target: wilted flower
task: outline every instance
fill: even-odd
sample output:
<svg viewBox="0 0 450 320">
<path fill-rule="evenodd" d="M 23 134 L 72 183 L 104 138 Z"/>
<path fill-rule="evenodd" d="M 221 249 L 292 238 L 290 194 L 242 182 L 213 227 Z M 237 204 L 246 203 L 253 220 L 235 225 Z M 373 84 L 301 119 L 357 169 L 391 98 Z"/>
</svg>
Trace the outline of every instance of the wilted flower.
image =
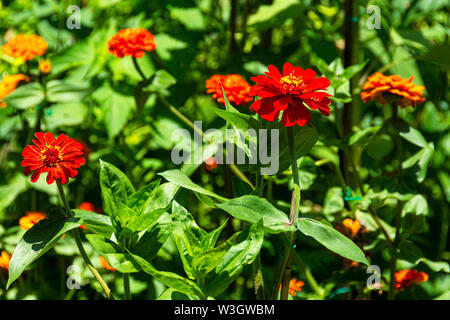
<svg viewBox="0 0 450 320">
<path fill-rule="evenodd" d="M 274 65 L 269 65 L 267 74 L 250 78 L 258 84 L 251 87 L 250 96 L 259 96 L 261 99 L 255 101 L 249 108 L 256 112 L 264 119 L 270 121 L 275 121 L 279 116 L 280 112 L 283 112 L 281 121 L 284 126 L 288 127 L 296 125 L 303 126 L 310 122 L 311 114 L 307 107 L 311 109 L 318 110 L 327 117 L 330 113 L 330 94 L 318 90 L 326 90 L 330 85 L 330 81 L 324 77 L 316 77 L 316 73 L 311 69 L 304 70 L 287 62 L 283 67 L 283 75 Z"/>
<path fill-rule="evenodd" d="M 107 261 L 104 257 L 100 256 L 99 259 L 101 266 L 105 269 L 111 271 L 118 271 L 115 268 L 111 267 Z"/>
<path fill-rule="evenodd" d="M 30 80 L 28 77 L 22 74 L 17 74 L 13 75 L 8 75 L 4 76 L 0 82 L 0 108 L 5 108 L 7 103 L 2 100 L 7 97 L 9 94 L 15 90 L 20 81 L 24 81 L 29 82 Z"/>
<path fill-rule="evenodd" d="M 406 270 L 402 270 L 395 273 L 395 279 L 396 283 L 395 285 L 396 289 L 401 290 L 405 288 L 409 287 L 414 283 L 418 284 L 422 282 L 428 281 L 428 274 L 412 269 L 404 269 Z"/>
<path fill-rule="evenodd" d="M 36 56 L 42 56 L 45 52 L 48 47 L 48 43 L 41 37 L 37 35 L 29 35 L 19 34 L 8 42 L 2 47 L 2 53 L 15 58 L 19 58 L 25 61 L 33 59 Z"/>
<path fill-rule="evenodd" d="M 7 270 L 9 270 L 9 265 L 11 257 L 11 255 L 5 251 L 2 251 L 0 257 L 0 268 Z"/>
<path fill-rule="evenodd" d="M 47 172 L 47 184 L 53 183 L 55 179 L 59 179 L 62 184 L 66 184 L 69 177 L 74 178 L 78 173 L 76 169 L 85 163 L 85 160 L 82 156 L 83 153 L 81 144 L 75 141 L 64 134 L 60 134 L 56 139 L 50 132 L 44 133 L 38 131 L 35 135 L 37 139 L 33 139 L 34 145 L 29 145 L 24 148 L 22 155 L 24 159 L 21 164 L 25 169 L 25 175 L 27 176 L 33 171 L 31 178 L 31 182 L 36 182 L 42 172 Z"/>
<path fill-rule="evenodd" d="M 223 75 L 219 75 L 215 74 L 211 78 L 206 80 L 205 85 L 207 89 L 207 94 L 212 93 L 212 97 L 220 103 L 225 104 L 222 88 L 222 85 L 228 100 L 236 105 L 244 105 L 254 99 L 248 95 L 251 87 L 249 83 L 243 79 L 241 75 L 237 74 Z"/>
<path fill-rule="evenodd" d="M 414 76 L 411 76 L 408 80 L 397 75 L 386 76 L 379 72 L 377 72 L 368 78 L 367 82 L 363 86 L 363 90 L 360 95 L 363 102 L 367 102 L 373 99 L 378 103 L 385 104 L 397 105 L 403 108 L 410 106 L 414 106 L 422 103 L 426 100 L 423 96 L 424 86 L 415 85 L 412 81 Z"/>
<path fill-rule="evenodd" d="M 147 30 L 142 28 L 138 28 L 134 29 L 122 29 L 107 42 L 109 51 L 112 55 L 113 54 L 119 58 L 126 56 L 131 56 L 135 58 L 139 58 L 144 56 L 146 51 L 151 51 L 156 48 L 156 44 L 154 39 L 154 35 Z"/>
<path fill-rule="evenodd" d="M 45 213 L 41 212 L 27 212 L 26 215 L 20 218 L 19 223 L 20 228 L 26 230 L 30 229 L 41 220 L 46 219 L 46 217 Z"/>
</svg>

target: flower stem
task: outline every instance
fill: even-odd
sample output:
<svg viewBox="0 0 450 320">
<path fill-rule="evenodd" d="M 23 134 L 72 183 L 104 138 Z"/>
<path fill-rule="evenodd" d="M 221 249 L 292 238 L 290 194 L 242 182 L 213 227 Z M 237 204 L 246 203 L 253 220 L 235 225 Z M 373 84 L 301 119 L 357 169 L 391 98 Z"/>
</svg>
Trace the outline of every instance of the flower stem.
<svg viewBox="0 0 450 320">
<path fill-rule="evenodd" d="M 129 275 L 128 273 L 123 273 L 123 277 L 124 295 L 124 299 L 127 300 L 131 300 L 130 284 Z"/>
<path fill-rule="evenodd" d="M 395 236 L 391 250 L 390 269 L 390 280 L 389 285 L 388 300 L 394 300 L 396 295 L 395 280 L 395 274 L 397 267 L 397 262 L 398 248 L 400 241 L 401 226 L 402 210 L 402 204 L 400 200 L 397 200 L 397 208 L 395 220 L 395 225 L 396 231 Z M 397 185 L 399 182 L 399 178 L 401 171 L 401 163 L 403 156 L 403 145 L 400 136 L 396 129 L 395 137 L 397 148 L 398 169 L 397 170 Z M 392 123 L 394 126 L 398 119 L 398 106 L 392 105 Z"/>
<path fill-rule="evenodd" d="M 108 299 L 113 299 L 112 294 L 111 296 L 111 291 L 102 277 L 95 267 L 92 264 L 82 244 L 81 238 L 77 228 L 70 231 L 74 237 L 79 251 L 85 263 L 104 291 Z M 71 217 L 71 210 L 66 198 L 64 192 L 61 182 L 55 178 L 58 189 L 59 194 L 63 203 L 64 209 L 65 207 L 67 217 Z"/>
<path fill-rule="evenodd" d="M 295 226 L 296 228 L 298 219 L 300 202 L 301 195 L 300 194 L 300 180 L 296 154 L 293 127 L 287 127 L 288 146 L 290 151 L 291 161 L 291 165 L 294 183 L 294 188 L 291 203 L 290 222 L 288 223 Z M 282 284 L 280 300 L 287 300 L 288 296 L 289 283 L 290 279 L 292 262 L 293 258 L 293 253 L 295 246 L 296 231 L 292 231 L 288 236 L 288 238 L 290 245 L 286 254 L 283 259 L 287 261 L 285 263 L 283 260 L 282 266 L 285 265 L 285 270 L 281 269 L 282 271 Z"/>
<path fill-rule="evenodd" d="M 257 300 L 264 300 L 265 298 L 264 285 L 264 281 L 261 262 L 260 252 L 259 252 L 253 264 L 254 284 Z M 262 177 L 260 173 L 260 166 L 258 163 L 257 167 L 256 178 L 256 189 L 258 192 L 258 196 L 261 197 L 263 192 L 262 183 Z M 259 129 L 262 125 L 262 119 L 258 114 L 258 119 Z M 259 151 L 259 134 L 257 137 L 257 147 Z"/>
<path fill-rule="evenodd" d="M 135 57 L 132 57 L 133 64 L 135 68 L 140 75 L 142 77 L 143 81 L 147 80 L 146 76 L 145 75 L 139 66 L 137 61 Z"/>
</svg>

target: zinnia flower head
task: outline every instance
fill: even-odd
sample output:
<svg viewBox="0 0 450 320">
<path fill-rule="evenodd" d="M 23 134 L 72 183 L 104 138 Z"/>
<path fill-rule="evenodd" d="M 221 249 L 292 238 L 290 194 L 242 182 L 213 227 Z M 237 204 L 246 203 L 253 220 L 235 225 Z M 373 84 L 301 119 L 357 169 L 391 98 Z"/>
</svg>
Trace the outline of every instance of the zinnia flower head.
<svg viewBox="0 0 450 320">
<path fill-rule="evenodd" d="M 24 148 L 22 155 L 24 159 L 21 164 L 25 169 L 25 175 L 27 176 L 33 171 L 31 178 L 31 182 L 36 182 L 42 172 L 47 172 L 47 183 L 52 184 L 56 178 L 63 184 L 67 184 L 69 177 L 74 178 L 78 173 L 76 169 L 85 163 L 83 156 L 82 145 L 64 134 L 60 134 L 56 139 L 50 132 L 45 133 L 37 132 L 34 136 L 38 139 L 33 139 L 34 145 L 29 145 Z"/>
<path fill-rule="evenodd" d="M 282 74 L 274 65 L 269 65 L 267 74 L 250 78 L 258 84 L 251 87 L 250 96 L 259 96 L 261 99 L 255 101 L 249 108 L 257 113 L 264 119 L 270 121 L 275 121 L 279 116 L 280 112 L 283 112 L 281 121 L 284 126 L 288 127 L 296 125 L 303 126 L 310 122 L 311 115 L 309 109 L 318 110 L 327 117 L 330 113 L 330 94 L 317 90 L 326 90 L 330 85 L 330 81 L 324 77 L 316 77 L 316 73 L 311 69 L 304 70 L 299 67 L 294 67 L 291 63 L 287 62 L 283 67 Z"/>
<path fill-rule="evenodd" d="M 17 74 L 13 75 L 8 75 L 4 76 L 0 82 L 0 107 L 2 108 L 6 107 L 6 102 L 2 101 L 5 98 L 12 92 L 15 90 L 20 81 L 24 81 L 29 82 L 30 80 L 28 77 L 22 74 Z"/>
<path fill-rule="evenodd" d="M 297 279 L 296 278 L 292 278 L 289 283 L 289 294 L 292 294 L 290 295 L 295 296 L 296 294 L 296 292 L 298 292 L 302 290 L 301 288 L 304 286 L 304 282 L 302 281 L 297 281 Z M 281 289 L 281 284 L 280 286 L 280 291 Z"/>
<path fill-rule="evenodd" d="M 39 67 L 38 65 L 39 72 L 41 72 L 43 74 L 48 74 L 50 73 L 52 69 L 52 65 L 50 60 L 48 59 L 40 59 L 39 62 Z"/>
<path fill-rule="evenodd" d="M 146 51 L 151 51 L 156 48 L 156 44 L 154 39 L 154 35 L 147 30 L 142 28 L 138 28 L 134 29 L 122 29 L 107 42 L 109 51 L 112 55 L 113 54 L 119 58 L 126 56 L 131 56 L 135 58 L 139 58 L 144 56 Z"/>
<path fill-rule="evenodd" d="M 236 105 L 244 105 L 254 99 L 248 95 L 251 87 L 249 83 L 243 79 L 241 75 L 237 74 L 223 75 L 219 75 L 215 74 L 211 78 L 206 80 L 205 84 L 208 94 L 212 92 L 212 97 L 220 103 L 225 104 L 222 88 L 222 85 L 228 100 L 232 103 Z"/>
<path fill-rule="evenodd" d="M 21 229 L 28 230 L 30 229 L 41 220 L 46 219 L 46 217 L 45 213 L 41 212 L 27 212 L 25 216 L 21 217 L 19 221 L 19 225 Z"/>
<path fill-rule="evenodd" d="M 2 251 L 0 257 L 0 268 L 2 269 L 9 270 L 9 265 L 11 257 L 11 255 L 5 251 Z"/>
<path fill-rule="evenodd" d="M 205 168 L 207 171 L 211 171 L 217 168 L 218 166 L 216 159 L 214 157 L 210 157 L 206 159 L 205 160 Z"/>
<path fill-rule="evenodd" d="M 422 282 L 428 281 L 428 274 L 412 269 L 407 269 L 396 272 L 395 275 L 396 289 L 401 290 L 407 287 L 409 287 L 414 283 L 418 284 Z"/>
<path fill-rule="evenodd" d="M 355 238 L 362 229 L 362 227 L 359 221 L 360 220 L 355 219 L 355 220 L 349 218 L 345 218 L 342 222 L 338 227 L 339 231 L 344 234 L 347 235 L 352 238 Z"/>
<path fill-rule="evenodd" d="M 45 52 L 48 47 L 48 43 L 41 37 L 37 35 L 29 35 L 19 34 L 8 42 L 2 47 L 2 53 L 11 57 L 19 58 L 25 61 L 33 59 L 36 56 L 42 56 Z"/>
<path fill-rule="evenodd" d="M 111 271 L 118 271 L 115 268 L 111 267 L 107 261 L 104 257 L 100 256 L 99 259 L 101 266 L 105 269 Z"/>
<path fill-rule="evenodd" d="M 363 90 L 360 95 L 363 102 L 367 102 L 373 99 L 378 103 L 385 104 L 397 105 L 403 108 L 410 106 L 414 107 L 419 104 L 423 103 L 425 99 L 423 96 L 424 86 L 415 85 L 412 81 L 414 76 L 411 76 L 408 80 L 397 75 L 386 76 L 379 72 L 377 72 L 368 78 L 367 82 L 363 86 Z"/>
</svg>

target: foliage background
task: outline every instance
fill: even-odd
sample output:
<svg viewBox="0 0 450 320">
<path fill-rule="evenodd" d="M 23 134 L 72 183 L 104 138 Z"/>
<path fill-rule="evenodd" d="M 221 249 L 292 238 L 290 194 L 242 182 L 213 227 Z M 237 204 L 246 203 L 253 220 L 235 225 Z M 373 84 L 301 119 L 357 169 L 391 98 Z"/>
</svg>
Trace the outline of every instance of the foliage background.
<svg viewBox="0 0 450 320">
<path fill-rule="evenodd" d="M 313 115 L 313 122 L 320 132 L 320 141 L 301 162 L 302 196 L 301 213 L 325 218 L 333 224 L 352 214 L 344 204 L 338 179 L 329 166 L 315 166 L 314 161 L 326 158 L 339 165 L 339 152 L 333 142 L 339 138 L 332 122 L 341 126 L 344 103 L 354 103 L 359 130 L 382 124 L 389 112 L 372 102 L 360 103 L 359 91 L 367 76 L 378 70 L 408 78 L 413 75 L 415 84 L 426 86 L 427 101 L 413 110 L 401 110 L 400 115 L 420 131 L 435 148 L 426 176 L 414 192 L 424 196 L 427 204 L 422 232 L 414 235 L 410 248 L 404 250 L 403 266 L 408 267 L 420 257 L 435 261 L 449 261 L 448 240 L 450 183 L 449 168 L 450 147 L 449 120 L 449 55 L 448 1 L 441 0 L 358 1 L 359 22 L 358 61 L 365 64 L 352 80 L 359 85 L 350 93 L 348 75 L 343 74 L 345 13 L 342 1 L 256 0 L 52 1 L 1 1 L 0 26 L 3 44 L 10 33 L 37 33 L 49 43 L 48 56 L 53 66 L 49 79 L 65 79 L 69 88 L 44 114 L 48 126 L 54 133 L 64 132 L 85 142 L 91 151 L 88 162 L 69 186 L 69 200 L 74 207 L 87 200 L 101 208 L 102 202 L 98 185 L 99 159 L 112 163 L 123 170 L 137 188 L 147 185 L 159 172 L 177 167 L 170 162 L 170 152 L 174 145 L 170 132 L 184 126 L 153 94 L 138 114 L 132 88 L 141 80 L 130 59 L 118 59 L 108 53 L 106 41 L 121 28 L 144 27 L 156 35 L 157 51 L 138 60 L 142 68 L 149 75 L 162 67 L 170 74 L 163 74 L 159 89 L 167 100 L 190 118 L 203 120 L 204 129 L 223 127 L 223 120 L 209 110 L 220 106 L 205 91 L 205 80 L 214 74 L 240 73 L 250 83 L 250 77 L 264 72 L 270 63 L 280 67 L 287 61 L 305 68 L 310 67 L 332 79 L 336 97 L 328 120 Z M 37 108 L 33 106 L 24 110 L 0 109 L 0 247 L 11 253 L 22 234 L 17 222 L 24 212 L 38 210 L 49 212 L 58 204 L 56 185 L 47 186 L 43 179 L 33 185 L 24 176 L 20 165 L 22 148 L 32 140 L 24 133 L 35 127 Z M 90 278 L 69 242 L 63 239 L 48 256 L 36 262 L 30 272 L 7 292 L 0 285 L 0 299 L 95 298 L 100 296 L 94 280 L 88 290 L 68 291 L 66 287 L 66 267 L 78 263 L 84 279 Z M 303 259 L 326 290 L 328 299 L 358 298 L 368 276 L 363 268 L 348 269 L 342 260 L 303 235 L 297 241 Z M 361 177 L 382 189 L 387 173 L 392 170 L 392 140 L 379 139 L 360 152 Z M 419 263 L 420 268 L 430 274 L 430 280 L 419 287 L 400 293 L 399 298 L 448 298 L 450 290 L 449 265 L 445 262 L 438 266 L 428 263 Z M 179 196 L 201 226 L 208 230 L 219 227 L 228 217 L 223 211 L 208 207 L 184 189 Z M 224 196 L 233 196 L 231 175 L 225 165 L 210 173 L 200 165 L 190 177 L 199 184 Z M 270 178 L 267 198 L 287 213 L 290 201 L 291 177 L 282 173 Z M 280 239 L 271 235 L 265 239 L 262 251 L 263 270 L 267 283 L 271 283 L 278 266 Z M 156 299 L 163 290 L 162 284 L 145 275 L 132 275 L 132 294 L 142 299 Z M 220 298 L 229 299 L 254 299 L 250 267 Z M 158 255 L 158 268 L 178 272 L 183 269 L 174 244 L 169 240 Z M 388 264 L 385 249 L 370 234 L 365 241 L 384 271 Z M 74 4 L 81 7 L 81 29 L 67 30 L 67 7 Z M 366 24 L 370 16 L 366 9 L 372 3 L 381 8 L 381 29 L 369 29 Z M 0 74 L 16 73 L 24 67 L 1 55 Z M 105 273 L 113 289 L 120 293 L 122 281 L 112 273 Z M 392 207 L 386 204 L 381 211 L 380 216 L 389 223 L 393 220 Z M 238 221 L 231 219 L 227 226 L 225 238 L 241 227 Z M 314 298 L 314 294 L 305 286 L 296 298 Z M 411 155 L 419 149 L 410 143 L 405 150 Z M 301 273 L 294 266 L 294 275 L 302 279 Z"/>
</svg>

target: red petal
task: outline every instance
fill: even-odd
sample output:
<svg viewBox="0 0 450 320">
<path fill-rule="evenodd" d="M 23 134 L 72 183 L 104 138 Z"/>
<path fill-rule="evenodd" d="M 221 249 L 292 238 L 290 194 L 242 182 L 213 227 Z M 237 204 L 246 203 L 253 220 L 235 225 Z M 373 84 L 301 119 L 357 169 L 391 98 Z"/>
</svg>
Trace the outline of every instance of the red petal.
<svg viewBox="0 0 450 320">
<path fill-rule="evenodd" d="M 291 74 L 294 70 L 294 68 L 292 64 L 288 62 L 286 62 L 283 67 L 283 76 L 287 76 Z"/>
</svg>

